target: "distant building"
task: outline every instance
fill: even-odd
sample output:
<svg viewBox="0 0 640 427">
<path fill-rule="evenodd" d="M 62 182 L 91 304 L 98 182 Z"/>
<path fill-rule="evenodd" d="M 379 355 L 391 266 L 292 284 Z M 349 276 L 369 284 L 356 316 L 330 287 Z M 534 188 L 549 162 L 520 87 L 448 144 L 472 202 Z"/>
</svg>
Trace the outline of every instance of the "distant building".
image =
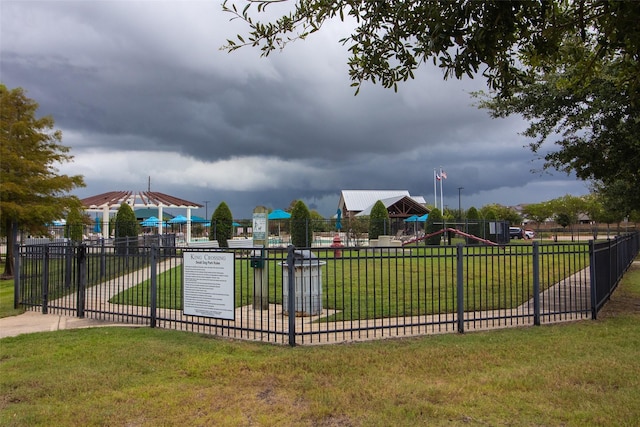
<svg viewBox="0 0 640 427">
<path fill-rule="evenodd" d="M 379 200 L 386 206 L 390 219 L 405 219 L 415 215 L 421 216 L 430 212 L 423 196 L 411 196 L 407 190 L 342 190 L 338 206 L 341 211 L 344 218 L 351 218 L 357 216 L 369 215 L 374 204 Z"/>
</svg>

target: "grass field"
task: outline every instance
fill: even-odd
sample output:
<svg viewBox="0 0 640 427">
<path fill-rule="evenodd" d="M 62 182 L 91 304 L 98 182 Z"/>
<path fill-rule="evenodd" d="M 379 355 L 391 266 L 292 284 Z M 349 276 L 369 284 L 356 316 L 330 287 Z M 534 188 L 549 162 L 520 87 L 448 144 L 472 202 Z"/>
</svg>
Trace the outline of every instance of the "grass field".
<svg viewBox="0 0 640 427">
<path fill-rule="evenodd" d="M 635 263 L 597 320 L 555 325 L 457 335 L 434 336 L 331 346 L 283 347 L 213 338 L 190 333 L 144 328 L 102 328 L 31 334 L 0 340 L 0 426 L 80 426 L 105 425 L 150 426 L 164 425 L 269 426 L 394 426 L 438 425 L 581 426 L 636 425 L 640 414 L 640 267 Z"/>
<path fill-rule="evenodd" d="M 0 280 L 0 318 L 10 316 L 16 315 L 21 313 L 25 311 L 21 308 L 17 309 L 14 309 L 14 280 Z"/>
<path fill-rule="evenodd" d="M 343 258 L 337 260 L 320 251 L 319 258 L 322 262 L 324 308 L 340 310 L 331 320 L 350 320 L 444 313 L 456 310 L 456 247 L 427 248 L 413 247 L 410 254 L 388 253 L 377 256 L 367 252 L 346 251 Z M 504 248 L 473 246 L 465 248 L 463 267 L 465 290 L 465 310 L 473 310 L 479 307 L 485 310 L 516 308 L 533 297 L 533 261 L 531 245 L 515 245 Z M 541 277 L 541 290 L 545 289 L 588 265 L 587 246 L 578 244 L 551 245 L 540 256 L 543 273 Z M 158 275 L 158 304 L 159 308 L 182 309 L 182 265 L 178 266 Z M 249 267 L 249 258 L 240 258 L 235 261 L 236 307 L 251 304 L 253 296 L 253 268 Z M 109 302 L 128 305 L 149 306 L 151 281 L 147 280 L 113 297 Z M 269 261 L 269 302 L 276 304 L 282 304 L 283 268 L 279 265 L 284 258 Z"/>
</svg>

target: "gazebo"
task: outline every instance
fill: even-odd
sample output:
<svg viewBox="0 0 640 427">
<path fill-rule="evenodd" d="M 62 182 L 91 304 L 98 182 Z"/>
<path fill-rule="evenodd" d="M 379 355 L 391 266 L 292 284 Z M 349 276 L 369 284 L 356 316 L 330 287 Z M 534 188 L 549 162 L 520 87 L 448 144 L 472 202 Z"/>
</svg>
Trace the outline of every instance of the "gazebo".
<svg viewBox="0 0 640 427">
<path fill-rule="evenodd" d="M 159 217 L 162 218 L 164 208 L 181 209 L 186 209 L 187 227 L 186 240 L 188 243 L 191 239 L 191 209 L 203 208 L 203 205 L 158 192 L 146 191 L 135 192 L 131 191 L 113 191 L 81 199 L 85 211 L 90 212 L 102 212 L 102 221 L 101 234 L 103 238 L 108 238 L 109 228 L 109 215 L 110 211 L 119 209 L 124 202 L 133 208 L 157 208 Z M 158 221 L 158 234 L 163 234 L 162 221 Z"/>
</svg>

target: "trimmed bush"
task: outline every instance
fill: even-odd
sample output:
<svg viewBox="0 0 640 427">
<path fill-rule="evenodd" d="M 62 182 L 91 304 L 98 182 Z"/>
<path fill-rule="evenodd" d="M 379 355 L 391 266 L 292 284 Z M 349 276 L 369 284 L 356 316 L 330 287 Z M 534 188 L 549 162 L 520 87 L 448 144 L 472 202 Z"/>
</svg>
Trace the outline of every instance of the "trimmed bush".
<svg viewBox="0 0 640 427">
<path fill-rule="evenodd" d="M 435 208 L 429 213 L 425 227 L 425 234 L 428 235 L 442 229 L 443 227 L 443 217 L 439 209 Z M 442 234 L 438 234 L 425 239 L 425 245 L 440 245 Z"/>
<path fill-rule="evenodd" d="M 479 213 L 475 207 L 470 207 L 467 211 L 466 215 L 468 226 L 468 233 L 478 237 L 482 238 L 482 231 L 480 221 L 479 222 L 480 217 Z M 468 239 L 468 244 L 479 244 L 479 241 L 472 239 Z"/>
<path fill-rule="evenodd" d="M 233 216 L 227 204 L 223 201 L 218 205 L 211 218 L 211 223 L 209 240 L 217 240 L 220 247 L 228 248 L 228 240 L 232 239 L 233 235 Z"/>
<path fill-rule="evenodd" d="M 122 203 L 116 214 L 115 221 L 115 238 L 116 250 L 118 254 L 126 254 L 137 253 L 137 247 L 138 245 L 137 238 L 139 231 L 139 226 L 133 210 L 128 204 Z"/>
<path fill-rule="evenodd" d="M 389 215 L 387 209 L 383 203 L 379 199 L 374 205 L 371 210 L 370 216 L 369 233 L 369 239 L 377 239 L 381 235 L 386 235 L 389 231 Z"/>
<path fill-rule="evenodd" d="M 294 246 L 299 247 L 310 247 L 313 237 L 313 231 L 310 225 L 310 213 L 307 207 L 303 201 L 298 200 L 295 204 L 291 212 L 291 241 Z"/>
<path fill-rule="evenodd" d="M 66 218 L 65 237 L 66 237 L 75 242 L 81 242 L 83 239 L 83 231 L 84 225 L 82 212 L 77 208 L 75 207 L 70 209 Z"/>
</svg>

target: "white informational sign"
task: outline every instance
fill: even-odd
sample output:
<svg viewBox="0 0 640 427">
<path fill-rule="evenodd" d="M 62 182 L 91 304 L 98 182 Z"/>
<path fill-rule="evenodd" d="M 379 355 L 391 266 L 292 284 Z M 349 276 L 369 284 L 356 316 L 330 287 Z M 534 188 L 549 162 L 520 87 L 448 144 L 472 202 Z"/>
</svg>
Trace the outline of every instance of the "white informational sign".
<svg viewBox="0 0 640 427">
<path fill-rule="evenodd" d="M 235 320 L 235 288 L 234 284 L 235 272 L 235 258 L 233 253 L 217 252 L 183 252 L 183 311 L 185 315 L 201 316 L 229 320 Z"/>
<path fill-rule="evenodd" d="M 257 213 L 253 212 L 253 240 L 267 240 L 267 213 Z"/>
</svg>

